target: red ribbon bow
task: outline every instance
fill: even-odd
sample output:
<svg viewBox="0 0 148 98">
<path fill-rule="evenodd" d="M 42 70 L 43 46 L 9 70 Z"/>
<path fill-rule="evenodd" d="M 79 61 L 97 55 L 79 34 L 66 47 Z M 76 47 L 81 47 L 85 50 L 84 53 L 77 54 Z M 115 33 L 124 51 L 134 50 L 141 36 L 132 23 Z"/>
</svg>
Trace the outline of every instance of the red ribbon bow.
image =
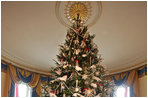
<svg viewBox="0 0 148 98">
<path fill-rule="evenodd" d="M 85 88 L 82 90 L 85 91 L 87 89 L 88 91 L 88 88 Z"/>
<path fill-rule="evenodd" d="M 56 91 L 50 91 L 53 93 L 56 95 Z"/>
<path fill-rule="evenodd" d="M 104 85 L 99 83 L 99 84 L 97 85 L 102 86 Z"/>
</svg>

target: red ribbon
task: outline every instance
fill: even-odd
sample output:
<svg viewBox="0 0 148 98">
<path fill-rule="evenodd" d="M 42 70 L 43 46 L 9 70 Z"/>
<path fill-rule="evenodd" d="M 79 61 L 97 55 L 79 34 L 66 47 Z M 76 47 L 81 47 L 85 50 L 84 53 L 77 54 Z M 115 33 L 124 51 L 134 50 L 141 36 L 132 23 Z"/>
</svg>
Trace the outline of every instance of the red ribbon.
<svg viewBox="0 0 148 98">
<path fill-rule="evenodd" d="M 87 89 L 88 91 L 88 88 L 85 88 L 82 90 L 85 91 Z"/>
<path fill-rule="evenodd" d="M 75 60 L 75 62 L 79 62 L 79 60 Z"/>
<path fill-rule="evenodd" d="M 99 84 L 97 85 L 102 86 L 104 85 L 99 83 Z"/>
<path fill-rule="evenodd" d="M 79 61 L 77 56 L 75 62 L 79 62 Z"/>
<path fill-rule="evenodd" d="M 88 48 L 87 46 L 84 50 L 86 51 L 90 49 Z"/>
<path fill-rule="evenodd" d="M 50 91 L 53 93 L 56 95 L 56 91 Z"/>
<path fill-rule="evenodd" d="M 79 32 L 79 29 L 76 29 L 77 32 Z"/>
<path fill-rule="evenodd" d="M 86 40 L 82 40 L 85 42 L 86 42 Z"/>
<path fill-rule="evenodd" d="M 96 58 L 95 57 L 94 55 L 92 59 Z"/>
</svg>

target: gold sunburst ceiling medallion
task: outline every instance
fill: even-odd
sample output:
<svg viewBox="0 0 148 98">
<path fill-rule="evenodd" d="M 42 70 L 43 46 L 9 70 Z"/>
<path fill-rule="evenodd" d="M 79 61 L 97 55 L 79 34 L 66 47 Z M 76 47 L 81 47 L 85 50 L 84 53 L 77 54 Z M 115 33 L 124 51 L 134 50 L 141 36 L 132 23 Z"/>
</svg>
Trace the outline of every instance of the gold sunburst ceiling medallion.
<svg viewBox="0 0 148 98">
<path fill-rule="evenodd" d="M 59 22 L 63 25 L 69 28 L 71 28 L 71 26 L 76 20 L 78 16 L 81 21 L 81 23 L 82 23 L 88 26 L 88 28 L 94 25 L 100 17 L 101 15 L 102 9 L 102 5 L 100 1 L 57 1 L 55 7 L 55 14 Z"/>
<path fill-rule="evenodd" d="M 65 16 L 68 20 L 69 21 L 72 23 L 76 20 L 73 19 L 77 19 L 77 15 L 79 14 L 79 19 L 80 19 L 82 23 L 86 23 L 89 18 L 90 18 L 92 10 L 91 11 L 92 6 L 91 8 L 91 2 L 68 2 L 66 6 L 65 4 Z"/>
</svg>

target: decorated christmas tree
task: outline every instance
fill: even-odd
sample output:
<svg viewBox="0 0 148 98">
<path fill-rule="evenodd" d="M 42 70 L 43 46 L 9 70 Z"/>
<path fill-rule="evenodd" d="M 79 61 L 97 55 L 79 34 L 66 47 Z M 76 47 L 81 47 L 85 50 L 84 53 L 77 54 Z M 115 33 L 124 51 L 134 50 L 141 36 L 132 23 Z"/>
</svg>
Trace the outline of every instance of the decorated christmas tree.
<svg viewBox="0 0 148 98">
<path fill-rule="evenodd" d="M 59 53 L 57 56 L 58 61 L 56 61 L 57 67 L 52 70 L 53 76 L 54 74 L 54 79 L 48 83 L 44 84 L 42 84 L 41 96 L 62 97 L 73 97 L 71 96 L 78 97 L 101 97 L 110 96 L 110 94 L 112 94 L 113 85 L 112 81 L 106 80 L 105 77 L 105 70 L 103 66 L 101 64 L 102 60 L 101 55 L 98 54 L 98 49 L 97 45 L 93 42 L 93 37 L 94 39 L 95 35 L 91 35 L 89 34 L 87 26 L 83 26 L 83 24 L 79 18 L 79 14 L 77 18 L 73 20 L 75 21 L 71 27 L 67 32 L 65 43 L 62 45 L 60 45 Z"/>
</svg>

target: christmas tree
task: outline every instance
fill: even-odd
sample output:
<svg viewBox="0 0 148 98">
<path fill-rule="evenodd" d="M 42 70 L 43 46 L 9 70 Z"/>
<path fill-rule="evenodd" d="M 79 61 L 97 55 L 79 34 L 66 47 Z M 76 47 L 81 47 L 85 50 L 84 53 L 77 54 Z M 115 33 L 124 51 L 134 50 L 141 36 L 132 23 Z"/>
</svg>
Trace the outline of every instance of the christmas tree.
<svg viewBox="0 0 148 98">
<path fill-rule="evenodd" d="M 62 97 L 68 97 L 66 96 L 73 97 L 71 96 L 78 97 L 93 97 L 97 96 L 97 97 L 101 96 L 103 97 L 108 96 L 112 93 L 113 83 L 105 79 L 105 70 L 103 66 L 101 65 L 102 59 L 100 55 L 98 55 L 98 49 L 97 45 L 93 42 L 94 35 L 90 35 L 88 31 L 87 26 L 83 26 L 83 24 L 79 18 L 79 14 L 77 18 L 78 19 L 73 19 L 75 20 L 73 24 L 69 30 L 67 32 L 65 43 L 62 45 L 60 45 L 59 54 L 57 57 L 58 61 L 56 61 L 57 66 L 52 72 L 54 75 L 54 80 L 53 80 L 46 84 L 42 84 L 41 96 L 46 96 L 57 97 L 55 96 Z"/>
</svg>

